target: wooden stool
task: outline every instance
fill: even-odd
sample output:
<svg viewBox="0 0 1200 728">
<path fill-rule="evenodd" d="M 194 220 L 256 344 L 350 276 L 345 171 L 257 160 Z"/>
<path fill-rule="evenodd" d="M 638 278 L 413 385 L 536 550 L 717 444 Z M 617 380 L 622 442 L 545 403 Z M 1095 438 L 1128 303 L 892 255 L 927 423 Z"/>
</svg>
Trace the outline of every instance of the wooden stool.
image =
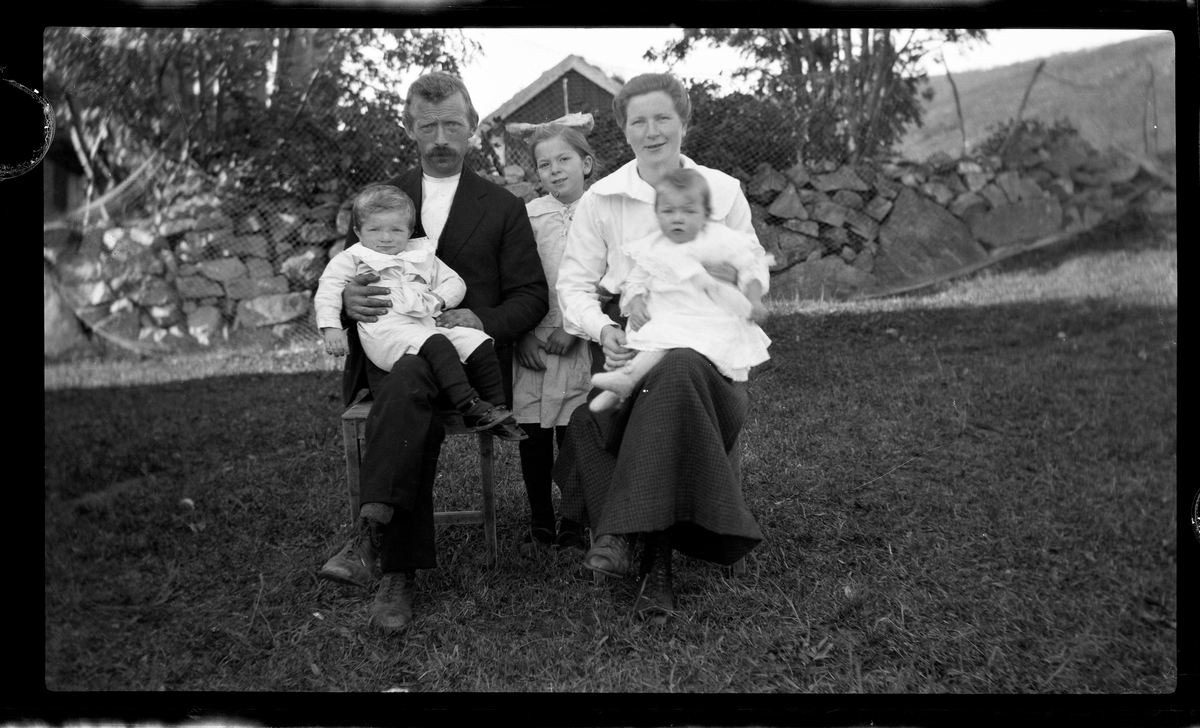
<svg viewBox="0 0 1200 728">
<path fill-rule="evenodd" d="M 436 414 L 445 429 L 447 435 L 478 435 L 480 459 L 480 478 L 483 494 L 482 510 L 434 512 L 435 524 L 444 525 L 467 524 L 483 524 L 487 548 L 487 565 L 489 569 L 496 565 L 498 552 L 494 490 L 493 434 L 488 431 L 475 432 L 465 427 L 461 415 L 452 411 L 443 411 Z M 364 449 L 366 419 L 371 407 L 371 401 L 353 403 L 341 416 L 346 460 L 346 472 L 351 521 L 357 520 L 360 506 L 360 466 Z"/>
</svg>

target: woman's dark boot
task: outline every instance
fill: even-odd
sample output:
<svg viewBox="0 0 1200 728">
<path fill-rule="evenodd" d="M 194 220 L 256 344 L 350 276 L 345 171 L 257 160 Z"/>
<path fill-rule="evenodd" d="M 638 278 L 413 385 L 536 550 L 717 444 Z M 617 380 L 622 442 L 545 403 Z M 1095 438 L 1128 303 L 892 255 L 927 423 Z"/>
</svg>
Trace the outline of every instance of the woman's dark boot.
<svg viewBox="0 0 1200 728">
<path fill-rule="evenodd" d="M 671 568 L 672 550 L 664 533 L 655 532 L 645 534 L 645 546 L 641 563 L 642 584 L 634 609 L 635 613 L 639 618 L 651 621 L 656 624 L 663 624 L 675 608 Z"/>
</svg>

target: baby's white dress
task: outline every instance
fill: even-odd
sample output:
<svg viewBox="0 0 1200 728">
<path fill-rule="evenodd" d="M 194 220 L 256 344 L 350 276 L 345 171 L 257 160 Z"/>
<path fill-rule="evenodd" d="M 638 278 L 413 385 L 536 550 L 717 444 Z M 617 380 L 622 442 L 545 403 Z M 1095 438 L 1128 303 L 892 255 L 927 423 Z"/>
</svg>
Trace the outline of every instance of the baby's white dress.
<svg viewBox="0 0 1200 728">
<path fill-rule="evenodd" d="M 342 292 L 348 281 L 356 275 L 371 272 L 380 276 L 380 280 L 370 285 L 390 288 L 391 307 L 373 323 L 357 323 L 361 344 L 368 358 L 379 368 L 389 372 L 401 355 L 416 354 L 431 335 L 445 335 L 455 347 L 461 362 L 465 360 L 477 347 L 492 338 L 480 330 L 467 327 L 444 328 L 437 326 L 433 317 L 442 310 L 434 292 L 443 298 L 446 310 L 452 308 L 462 301 L 466 291 L 462 278 L 433 254 L 437 243 L 427 237 L 410 240 L 405 252 L 392 255 L 377 252 L 356 243 L 335 256 L 326 267 L 320 279 L 314 303 L 318 328 L 341 327 Z"/>
<path fill-rule="evenodd" d="M 675 243 L 660 231 L 625 244 L 624 250 L 636 264 L 621 288 L 622 313 L 628 314 L 628 302 L 639 294 L 645 294 L 649 321 L 637 331 L 626 330 L 626 346 L 634 350 L 659 351 L 674 348 L 690 348 L 702 354 L 712 362 L 723 375 L 735 381 L 746 381 L 751 368 L 768 360 L 769 337 L 750 318 L 751 304 L 744 294 L 748 282 L 758 280 L 765 294 L 769 284 L 769 266 L 772 260 L 753 237 L 709 220 L 696 239 L 687 243 Z M 705 270 L 704 264 L 729 263 L 738 271 L 738 286 L 716 280 Z"/>
</svg>

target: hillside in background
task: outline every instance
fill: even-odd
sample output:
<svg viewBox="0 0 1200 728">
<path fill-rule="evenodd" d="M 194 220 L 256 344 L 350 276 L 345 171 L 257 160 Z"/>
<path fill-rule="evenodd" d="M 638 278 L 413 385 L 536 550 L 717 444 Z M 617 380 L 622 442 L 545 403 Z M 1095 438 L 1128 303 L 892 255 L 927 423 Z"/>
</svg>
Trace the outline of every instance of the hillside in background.
<svg viewBox="0 0 1200 728">
<path fill-rule="evenodd" d="M 1049 56 L 1031 92 L 1022 118 L 1038 118 L 1047 123 L 1066 116 L 1089 142 L 1101 149 L 1114 145 L 1139 154 L 1147 153 L 1145 138 L 1149 136 L 1149 154 L 1172 152 L 1176 145 L 1175 104 L 1175 43 L 1173 35 L 1165 33 L 1087 50 Z M 989 136 L 989 128 L 1016 116 L 1021 99 L 1039 61 L 1037 59 L 992 69 L 959 73 L 950 68 L 960 97 L 969 150 Z M 951 85 L 944 74 L 929 79 L 935 96 L 927 103 L 923 126 L 910 128 L 896 150 L 906 158 L 921 161 L 938 150 L 958 157 L 962 142 Z M 1150 67 L 1153 65 L 1155 105 L 1151 106 Z M 1151 125 L 1157 110 L 1157 151 Z"/>
</svg>

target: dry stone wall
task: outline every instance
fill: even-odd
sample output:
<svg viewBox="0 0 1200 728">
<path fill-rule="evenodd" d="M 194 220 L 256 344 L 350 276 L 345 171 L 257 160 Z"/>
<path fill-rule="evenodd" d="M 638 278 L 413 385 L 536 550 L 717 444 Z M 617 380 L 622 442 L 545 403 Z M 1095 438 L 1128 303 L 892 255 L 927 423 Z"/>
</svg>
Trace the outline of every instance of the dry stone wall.
<svg viewBox="0 0 1200 728">
<path fill-rule="evenodd" d="M 921 164 L 897 159 L 879 164 L 828 165 L 813 169 L 800 165 L 781 172 L 764 163 L 744 180 L 756 230 L 765 248 L 775 256 L 770 296 L 779 299 L 840 299 L 897 289 L 975 267 L 1012 250 L 1055 235 L 1083 231 L 1121 213 L 1132 198 L 1163 183 L 1137 161 L 1114 150 L 1101 153 L 1073 133 L 1052 138 L 1019 138 L 1004 157 L 954 159 L 939 153 Z"/>
<path fill-rule="evenodd" d="M 802 166 L 779 171 L 766 164 L 742 178 L 760 241 L 775 258 L 770 296 L 777 299 L 842 299 L 901 287 L 975 266 L 1014 248 L 1058 233 L 1085 230 L 1121 212 L 1132 197 L 1157 181 L 1137 163 L 1115 152 L 1099 153 L 1074 134 L 1047 141 L 1020 140 L 1004 158 L 958 159 L 938 154 L 922 163 L 894 160 L 878 164 Z M 232 339 L 266 342 L 316 335 L 311 295 L 329 258 L 339 252 L 350 222 L 350 192 L 331 181 L 305 201 L 290 196 L 248 204 L 218 198 L 193 184 L 152 219 L 129 220 L 81 235 L 66 226 L 48 226 L 44 238 L 46 265 L 46 356 L 52 358 L 78 348 L 85 339 L 79 323 L 108 340 L 145 352 L 201 348 Z M 492 179 L 528 202 L 539 194 L 521 167 L 514 165 Z"/>
</svg>

